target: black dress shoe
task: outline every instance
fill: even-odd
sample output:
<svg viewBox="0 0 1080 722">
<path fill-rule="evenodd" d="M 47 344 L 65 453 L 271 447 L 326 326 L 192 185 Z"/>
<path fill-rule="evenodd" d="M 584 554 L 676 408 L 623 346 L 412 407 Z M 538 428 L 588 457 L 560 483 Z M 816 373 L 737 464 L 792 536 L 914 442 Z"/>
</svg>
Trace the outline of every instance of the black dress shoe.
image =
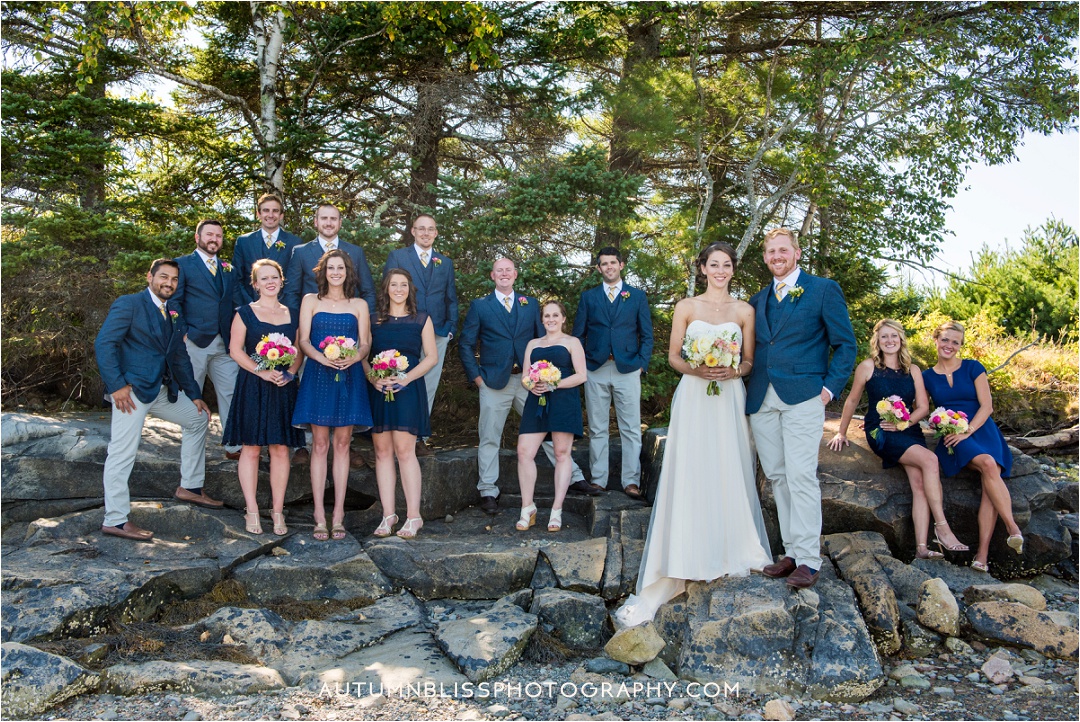
<svg viewBox="0 0 1080 722">
<path fill-rule="evenodd" d="M 812 587 L 816 582 L 820 572 L 812 572 L 808 566 L 804 565 L 799 565 L 795 571 L 788 576 L 786 581 L 787 585 L 796 589 L 802 589 Z"/>
<path fill-rule="evenodd" d="M 591 496 L 598 496 L 604 492 L 598 491 L 596 487 L 587 481 L 582 480 L 574 483 L 569 486 L 568 491 Z"/>
<path fill-rule="evenodd" d="M 498 506 L 497 497 L 491 496 L 484 496 L 479 507 L 485 512 L 489 514 L 494 515 L 498 513 Z"/>
<path fill-rule="evenodd" d="M 796 570 L 796 564 L 793 558 L 784 556 L 780 562 L 764 566 L 761 572 L 765 575 L 774 578 L 779 578 L 786 577 Z"/>
</svg>

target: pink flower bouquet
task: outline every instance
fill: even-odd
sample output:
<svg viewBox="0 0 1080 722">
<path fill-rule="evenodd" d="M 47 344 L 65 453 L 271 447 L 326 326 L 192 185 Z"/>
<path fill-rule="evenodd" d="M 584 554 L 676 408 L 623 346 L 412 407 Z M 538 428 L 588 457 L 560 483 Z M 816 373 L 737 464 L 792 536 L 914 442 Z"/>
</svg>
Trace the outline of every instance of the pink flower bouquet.
<svg viewBox="0 0 1080 722">
<path fill-rule="evenodd" d="M 881 422 L 894 424 L 898 431 L 903 431 L 910 427 L 910 412 L 899 395 L 892 395 L 879 401 L 875 408 L 880 417 Z M 876 427 L 871 433 L 871 437 L 877 440 L 882 430 Z"/>
<path fill-rule="evenodd" d="M 402 381 L 406 376 L 406 370 L 411 366 L 408 358 L 395 349 L 387 349 L 374 357 L 371 362 L 371 368 L 370 379 L 396 378 Z M 394 392 L 391 388 L 384 393 L 384 400 L 388 402 L 394 401 Z"/>
<path fill-rule="evenodd" d="M 329 360 L 333 361 L 344 358 L 346 359 L 356 356 L 358 352 L 356 340 L 342 336 L 327 336 L 319 345 L 320 349 Z M 335 381 L 340 381 L 340 372 L 335 373 Z"/>
<path fill-rule="evenodd" d="M 256 363 L 256 371 L 271 370 L 280 367 L 289 368 L 296 359 L 297 351 L 290 339 L 283 334 L 277 333 L 272 333 L 262 337 L 256 348 L 256 352 L 251 357 Z"/>
<path fill-rule="evenodd" d="M 938 407 L 931 412 L 928 420 L 931 428 L 935 433 L 935 438 L 941 438 L 953 434 L 962 434 L 967 432 L 969 428 L 968 417 L 964 412 L 950 410 L 943 407 Z M 947 450 L 950 455 L 955 453 L 953 448 L 949 446 Z"/>
<path fill-rule="evenodd" d="M 561 372 L 555 365 L 548 361 L 544 360 L 539 360 L 530 365 L 524 384 L 530 391 L 538 383 L 542 382 L 547 384 L 551 389 L 555 389 L 561 380 Z M 546 394 L 539 397 L 538 404 L 541 406 L 547 406 Z"/>
</svg>

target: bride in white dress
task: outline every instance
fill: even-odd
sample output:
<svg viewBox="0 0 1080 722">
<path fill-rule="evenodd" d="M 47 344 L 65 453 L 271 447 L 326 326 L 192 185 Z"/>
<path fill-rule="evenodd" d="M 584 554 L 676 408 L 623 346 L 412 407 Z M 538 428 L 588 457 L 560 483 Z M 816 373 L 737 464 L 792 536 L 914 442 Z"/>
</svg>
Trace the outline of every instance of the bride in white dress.
<svg viewBox="0 0 1080 722">
<path fill-rule="evenodd" d="M 652 620 L 660 606 L 684 591 L 686 579 L 708 581 L 727 575 L 744 575 L 773 562 L 754 480 L 754 460 L 745 408 L 745 387 L 740 377 L 751 371 L 754 352 L 754 310 L 749 304 L 729 296 L 729 285 L 736 268 L 736 251 L 729 244 L 719 242 L 708 245 L 698 256 L 697 269 L 706 279 L 706 292 L 679 302 L 675 309 L 669 345 L 669 364 L 683 375 L 675 393 L 662 469 L 638 576 L 637 590 L 613 616 L 624 628 Z M 736 368 L 692 367 L 682 356 L 683 339 L 726 330 L 734 331 L 742 345 L 741 361 Z M 716 381 L 722 392 L 717 396 L 706 393 L 710 381 Z"/>
</svg>

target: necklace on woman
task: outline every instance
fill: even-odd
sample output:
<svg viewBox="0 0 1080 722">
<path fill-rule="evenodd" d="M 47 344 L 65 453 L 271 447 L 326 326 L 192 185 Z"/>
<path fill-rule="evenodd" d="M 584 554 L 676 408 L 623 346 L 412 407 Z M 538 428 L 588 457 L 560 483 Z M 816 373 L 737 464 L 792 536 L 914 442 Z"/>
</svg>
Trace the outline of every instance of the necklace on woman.
<svg viewBox="0 0 1080 722">
<path fill-rule="evenodd" d="M 941 363 L 942 372 L 947 378 L 951 380 L 953 376 L 953 373 L 960 367 L 959 363 L 953 370 L 948 370 L 944 363 Z"/>
</svg>

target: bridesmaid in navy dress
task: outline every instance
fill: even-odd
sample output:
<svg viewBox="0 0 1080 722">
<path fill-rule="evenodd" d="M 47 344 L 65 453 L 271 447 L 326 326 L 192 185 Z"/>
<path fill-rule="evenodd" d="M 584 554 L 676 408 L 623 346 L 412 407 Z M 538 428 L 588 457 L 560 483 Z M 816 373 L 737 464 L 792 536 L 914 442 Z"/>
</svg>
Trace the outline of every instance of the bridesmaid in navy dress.
<svg viewBox="0 0 1080 722">
<path fill-rule="evenodd" d="M 869 404 L 864 423 L 867 443 L 873 452 L 882 458 L 883 469 L 902 465 L 907 474 L 913 497 L 912 512 L 916 541 L 916 558 L 941 559 L 942 553 L 929 550 L 927 546 L 930 514 L 935 519 L 935 542 L 940 548 L 952 551 L 967 551 L 968 547 L 957 540 L 945 519 L 937 457 L 927 448 L 918 422 L 929 414 L 929 404 L 920 369 L 913 364 L 902 325 L 892 319 L 883 319 L 875 325 L 870 343 L 871 356 L 856 367 L 851 390 L 844 405 L 838 432 L 829 443 L 831 449 L 838 452 L 849 443 L 846 434 L 853 415 L 865 388 Z M 900 396 L 910 412 L 909 426 L 902 431 L 893 423 L 883 422 L 875 407 L 878 402 L 892 395 Z"/>
<path fill-rule="evenodd" d="M 410 274 L 406 270 L 394 268 L 387 272 L 377 298 L 377 312 L 372 317 L 372 356 L 394 348 L 409 360 L 404 379 L 379 379 L 371 377 L 371 367 L 366 359 L 364 365 L 372 384 L 373 440 L 376 459 L 376 476 L 383 513 L 382 521 L 373 534 L 377 537 L 389 536 L 398 520 L 395 510 L 395 456 L 406 502 L 406 520 L 397 533 L 398 538 L 413 538 L 424 524 L 420 514 L 421 484 L 421 469 L 415 453 L 417 438 L 431 435 L 424 375 L 437 363 L 438 357 L 433 325 L 427 314 L 417 311 L 416 295 Z M 386 400 L 385 395 L 391 389 L 395 395 L 392 401 Z"/>
<path fill-rule="evenodd" d="M 262 534 L 256 495 L 259 459 L 262 446 L 269 446 L 273 532 L 282 536 L 289 531 L 284 521 L 283 507 L 290 469 L 289 449 L 303 445 L 303 434 L 291 425 L 297 392 L 296 374 L 304 357 L 299 351 L 288 369 L 279 368 L 256 371 L 257 364 L 251 357 L 264 336 L 274 333 L 284 334 L 295 348 L 298 327 L 288 308 L 278 301 L 278 294 L 284 284 L 281 266 L 273 260 L 261 259 L 252 265 L 251 281 L 258 300 L 239 308 L 232 323 L 230 355 L 240 368 L 224 435 L 226 446 L 242 446 L 237 475 L 246 501 L 245 526 L 249 533 Z"/>
<path fill-rule="evenodd" d="M 522 531 L 529 529 L 535 521 L 536 507 L 533 501 L 536 477 L 535 456 L 540 446 L 549 434 L 553 443 L 555 458 L 555 495 L 547 530 L 555 533 L 562 528 L 562 505 L 571 482 L 572 468 L 571 454 L 573 439 L 583 435 L 580 387 L 586 380 L 587 372 L 584 352 L 579 339 L 565 333 L 566 310 L 561 302 L 552 300 L 544 303 L 542 309 L 542 322 L 546 331 L 545 336 L 530 341 L 525 350 L 522 384 L 529 388 L 529 368 L 535 361 L 546 360 L 558 367 L 562 377 L 555 390 L 541 382 L 532 387 L 522 412 L 517 450 L 519 483 L 522 501 L 521 513 L 515 528 Z M 539 404 L 542 397 L 547 401 L 544 405 Z"/>
<path fill-rule="evenodd" d="M 321 541 L 332 535 L 335 540 L 345 539 L 344 503 L 350 466 L 350 444 L 353 426 L 370 427 L 372 420 L 367 384 L 361 367 L 352 368 L 365 358 L 370 347 L 369 310 L 363 299 L 353 297 L 359 279 L 348 254 L 340 250 L 331 250 L 324 254 L 314 270 L 319 292 L 303 296 L 299 321 L 299 347 L 310 360 L 303 375 L 293 420 L 294 425 L 310 425 L 313 439 L 310 473 L 315 510 L 314 538 Z M 323 500 L 324 496 L 331 426 L 333 429 L 333 476 L 335 497 L 331 531 L 327 530 Z M 356 355 L 330 360 L 319 346 L 328 336 L 343 336 L 356 342 Z"/>
<path fill-rule="evenodd" d="M 985 368 L 976 360 L 957 358 L 964 339 L 964 326 L 954 321 L 949 321 L 936 328 L 933 334 L 939 359 L 934 367 L 923 372 L 925 385 L 936 406 L 966 413 L 969 420 L 969 429 L 966 433 L 946 435 L 935 450 L 946 477 L 955 476 L 965 465 L 981 474 L 982 494 L 978 515 L 979 545 L 971 568 L 988 573 L 989 547 L 998 516 L 1003 520 L 1008 536 L 1006 542 L 1018 555 L 1023 553 L 1023 536 L 1013 517 L 1011 496 L 1003 478 L 1011 475 L 1012 457 L 1004 438 L 992 418 L 992 398 Z"/>
</svg>

